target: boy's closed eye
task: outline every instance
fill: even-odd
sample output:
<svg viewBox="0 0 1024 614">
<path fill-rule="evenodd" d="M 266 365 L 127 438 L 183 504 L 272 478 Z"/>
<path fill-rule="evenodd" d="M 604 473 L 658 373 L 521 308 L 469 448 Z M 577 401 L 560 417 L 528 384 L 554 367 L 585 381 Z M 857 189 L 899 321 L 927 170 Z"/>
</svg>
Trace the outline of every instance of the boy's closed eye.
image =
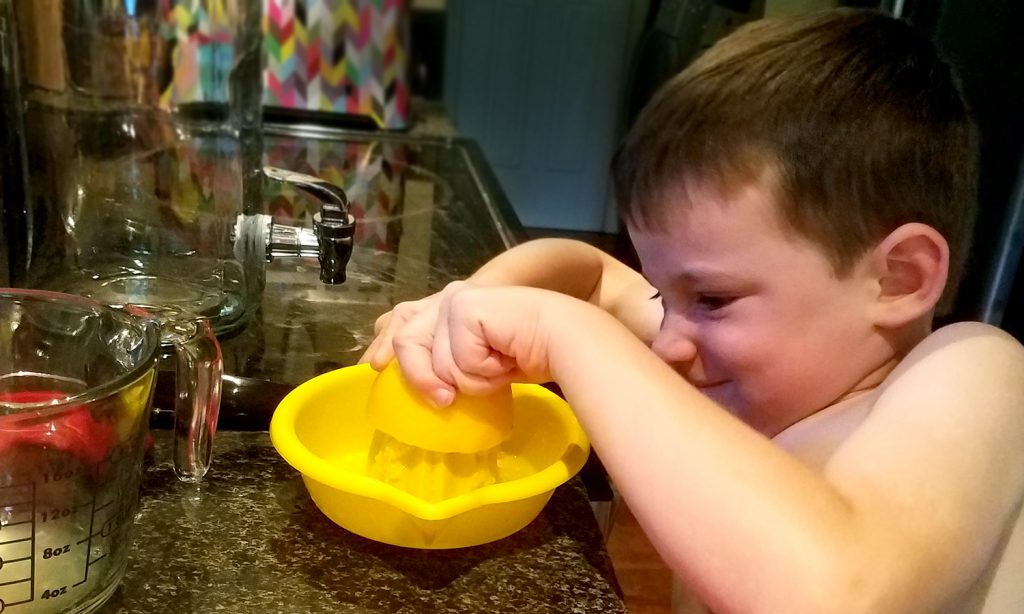
<svg viewBox="0 0 1024 614">
<path fill-rule="evenodd" d="M 698 294 L 694 302 L 697 305 L 709 311 L 714 311 L 725 307 L 737 300 L 738 296 L 728 295 Z M 662 296 L 660 291 L 656 291 L 648 300 L 661 300 Z"/>
<path fill-rule="evenodd" d="M 722 295 L 700 294 L 696 298 L 696 304 L 706 310 L 713 311 L 724 308 L 734 302 L 737 297 L 729 295 Z"/>
</svg>

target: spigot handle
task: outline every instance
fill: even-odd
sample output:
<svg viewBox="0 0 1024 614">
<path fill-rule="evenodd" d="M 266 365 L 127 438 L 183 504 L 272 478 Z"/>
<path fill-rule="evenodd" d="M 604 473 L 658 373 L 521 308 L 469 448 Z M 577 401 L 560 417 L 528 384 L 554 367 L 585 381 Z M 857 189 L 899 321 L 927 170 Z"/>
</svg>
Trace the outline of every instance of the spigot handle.
<svg viewBox="0 0 1024 614">
<path fill-rule="evenodd" d="M 294 185 L 307 192 L 321 201 L 321 212 L 328 212 L 328 217 L 344 220 L 348 216 L 349 204 L 347 195 L 341 187 L 314 176 L 265 165 L 263 169 L 265 175 L 274 180 Z"/>
<path fill-rule="evenodd" d="M 293 185 L 317 198 L 320 202 L 320 211 L 313 216 L 314 230 L 318 246 L 318 257 L 320 265 L 320 280 L 327 284 L 340 284 L 346 280 L 346 267 L 352 253 L 355 230 L 355 217 L 351 215 L 347 196 L 341 187 L 313 176 L 265 165 L 263 171 L 268 178 Z"/>
</svg>

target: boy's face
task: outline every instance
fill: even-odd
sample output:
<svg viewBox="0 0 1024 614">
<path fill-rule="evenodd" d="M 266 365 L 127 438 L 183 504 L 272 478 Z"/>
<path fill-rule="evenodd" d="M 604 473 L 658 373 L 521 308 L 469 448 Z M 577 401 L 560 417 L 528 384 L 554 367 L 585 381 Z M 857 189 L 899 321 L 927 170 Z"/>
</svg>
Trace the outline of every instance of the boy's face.
<svg viewBox="0 0 1024 614">
<path fill-rule="evenodd" d="M 782 228 L 766 195 L 755 186 L 740 190 L 726 198 L 706 194 L 695 196 L 690 204 L 674 208 L 660 229 L 629 228 L 646 277 L 660 292 L 665 317 L 651 347 L 653 351 L 706 394 L 758 430 L 771 437 L 793 423 L 861 389 L 870 388 L 888 359 L 869 318 L 869 307 L 877 295 L 878 281 L 872 279 L 864 261 L 847 277 L 839 280 L 820 248 Z"/>
</svg>

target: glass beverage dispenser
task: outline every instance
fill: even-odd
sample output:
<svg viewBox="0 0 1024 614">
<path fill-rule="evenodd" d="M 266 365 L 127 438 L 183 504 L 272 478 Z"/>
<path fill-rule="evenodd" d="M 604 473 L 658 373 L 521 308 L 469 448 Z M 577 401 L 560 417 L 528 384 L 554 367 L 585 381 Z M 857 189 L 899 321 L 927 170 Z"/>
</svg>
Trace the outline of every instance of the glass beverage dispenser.
<svg viewBox="0 0 1024 614">
<path fill-rule="evenodd" d="M 342 189 L 316 178 L 262 166 L 261 112 L 263 53 L 260 3 L 243 0 L 0 0 L 0 33 L 7 131 L 5 151 L 23 171 L 6 173 L 3 183 L 22 188 L 21 199 L 5 196 L 3 223 L 11 285 L 65 291 L 112 303 L 171 308 L 209 321 L 217 335 L 240 327 L 257 305 L 264 281 L 264 263 L 278 255 L 318 256 L 325 283 L 341 283 L 351 251 L 355 224 Z M 262 183 L 268 179 L 296 184 L 322 201 L 312 229 L 276 226 L 263 212 Z"/>
</svg>

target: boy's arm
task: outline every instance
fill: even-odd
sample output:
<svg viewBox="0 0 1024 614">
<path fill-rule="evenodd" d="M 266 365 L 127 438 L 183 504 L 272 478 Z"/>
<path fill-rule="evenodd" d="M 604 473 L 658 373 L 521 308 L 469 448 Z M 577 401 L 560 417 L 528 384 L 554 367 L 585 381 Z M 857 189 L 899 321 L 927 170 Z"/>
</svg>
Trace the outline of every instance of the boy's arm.
<svg viewBox="0 0 1024 614">
<path fill-rule="evenodd" d="M 976 582 L 1020 508 L 1024 482 L 1024 354 L 1016 342 L 994 329 L 964 325 L 943 331 L 923 343 L 890 378 L 861 429 L 843 445 L 822 474 L 808 468 L 704 398 L 645 349 L 620 336 L 614 367 L 591 360 L 609 355 L 608 344 L 613 333 L 576 338 L 558 334 L 549 347 L 552 374 L 586 427 L 610 474 L 660 553 L 715 612 L 928 612 L 940 610 Z"/>
<path fill-rule="evenodd" d="M 636 335 L 649 344 L 657 330 L 662 315 L 660 301 L 654 299 L 655 290 L 640 273 L 597 248 L 580 241 L 550 238 L 533 240 L 513 247 L 490 260 L 466 280 L 470 284 L 488 286 L 525 286 L 555 291 L 593 304 L 610 313 Z M 412 317 L 424 311 L 436 312 L 441 292 L 419 300 L 402 303 L 380 317 L 375 324 L 375 337 L 361 359 L 379 370 L 393 357 L 392 334 Z"/>
<path fill-rule="evenodd" d="M 660 301 L 655 298 L 657 292 L 642 275 L 621 261 L 590 245 L 579 241 L 566 239 L 538 239 L 517 246 L 495 257 L 466 280 L 472 283 L 483 285 L 504 285 L 525 286 L 550 290 L 589 302 L 608 312 L 649 345 L 661 321 L 662 313 Z"/>
<path fill-rule="evenodd" d="M 655 291 L 638 272 L 597 248 L 576 240 L 551 238 L 534 240 L 519 245 L 495 257 L 466 280 L 481 285 L 504 285 L 525 286 L 551 290 L 589 302 L 615 315 L 626 310 L 635 297 L 649 298 Z"/>
<path fill-rule="evenodd" d="M 1009 335 L 981 325 L 949 326 L 919 345 L 879 391 L 875 407 L 856 434 L 846 441 L 823 472 L 808 466 L 725 411 L 686 382 L 608 314 L 586 304 L 529 288 L 453 288 L 446 292 L 442 329 L 412 322 L 395 343 L 403 367 L 425 392 L 440 384 L 432 372 L 470 392 L 500 380 L 512 357 L 517 378 L 557 381 L 636 516 L 664 558 L 712 610 L 722 612 L 904 613 L 938 611 L 974 583 L 994 554 L 1024 494 L 1024 351 Z"/>
</svg>

